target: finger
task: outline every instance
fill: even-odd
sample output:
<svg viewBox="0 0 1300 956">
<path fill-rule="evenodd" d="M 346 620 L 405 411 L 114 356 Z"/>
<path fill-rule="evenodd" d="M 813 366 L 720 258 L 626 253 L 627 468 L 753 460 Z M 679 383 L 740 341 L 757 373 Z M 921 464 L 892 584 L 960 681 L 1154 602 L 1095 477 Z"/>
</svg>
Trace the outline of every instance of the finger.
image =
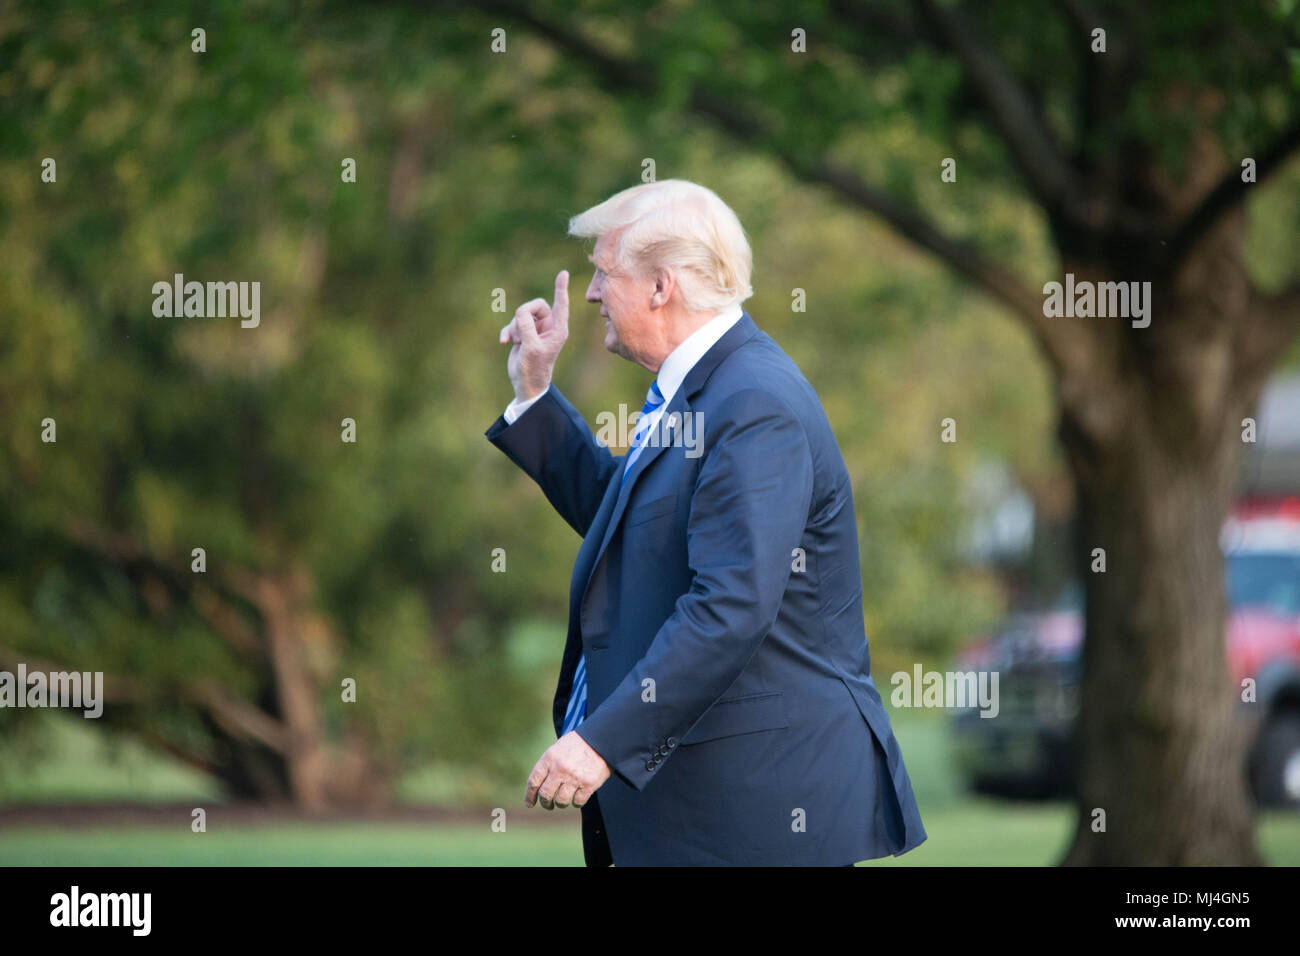
<svg viewBox="0 0 1300 956">
<path fill-rule="evenodd" d="M 573 796 L 577 789 L 576 783 L 569 781 L 565 781 L 557 790 L 553 801 L 556 807 L 561 809 L 566 808 L 573 803 Z"/>
<path fill-rule="evenodd" d="M 499 343 L 506 344 L 510 342 L 515 333 L 515 324 L 513 319 L 501 328 L 499 335 Z"/>
<path fill-rule="evenodd" d="M 517 312 L 514 322 L 519 335 L 518 340 L 527 346 L 531 346 L 537 342 L 539 337 L 533 314 L 526 311 Z"/>
<path fill-rule="evenodd" d="M 546 774 L 541 760 L 539 760 L 528 777 L 525 801 L 526 806 L 531 808 L 536 802 L 538 791 L 546 779 Z"/>
<path fill-rule="evenodd" d="M 539 335 L 544 334 L 551 328 L 555 321 L 551 307 L 544 299 L 538 298 L 529 302 L 523 307 L 525 314 L 531 317 L 534 326 Z"/>
<path fill-rule="evenodd" d="M 559 775 L 553 772 L 548 775 L 546 780 L 539 789 L 538 794 L 538 799 L 546 809 L 553 809 L 554 807 L 556 793 L 560 789 L 562 781 Z"/>
<path fill-rule="evenodd" d="M 551 314 L 551 306 L 545 299 L 538 297 L 525 303 L 518 308 L 515 313 L 516 318 L 525 313 L 531 315 L 535 321 L 541 321 L 549 318 Z"/>
<path fill-rule="evenodd" d="M 567 270 L 561 270 L 556 276 L 554 303 L 552 311 L 558 325 L 562 328 L 567 328 L 567 324 L 569 304 L 568 294 L 569 274 Z"/>
<path fill-rule="evenodd" d="M 571 802 L 573 806 L 579 808 L 583 807 L 590 797 L 589 793 L 584 787 L 576 789 Z"/>
</svg>

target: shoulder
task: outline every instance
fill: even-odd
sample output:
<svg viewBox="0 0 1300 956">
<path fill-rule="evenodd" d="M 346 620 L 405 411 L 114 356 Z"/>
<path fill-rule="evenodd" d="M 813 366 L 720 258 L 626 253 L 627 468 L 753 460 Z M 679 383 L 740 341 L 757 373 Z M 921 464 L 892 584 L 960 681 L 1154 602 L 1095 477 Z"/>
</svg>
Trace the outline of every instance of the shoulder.
<svg viewBox="0 0 1300 956">
<path fill-rule="evenodd" d="M 815 392 L 796 364 L 769 335 L 760 329 L 720 363 L 692 404 L 697 409 L 709 409 L 717 413 L 753 411 L 785 414 L 806 424 L 814 408 L 821 409 Z"/>
<path fill-rule="evenodd" d="M 698 420 L 696 426 L 704 437 L 705 454 L 718 443 L 729 444 L 736 440 L 757 447 L 780 448 L 783 454 L 809 455 L 814 443 L 820 406 L 812 389 L 795 364 L 768 335 L 761 330 L 721 361 L 690 405 Z"/>
</svg>

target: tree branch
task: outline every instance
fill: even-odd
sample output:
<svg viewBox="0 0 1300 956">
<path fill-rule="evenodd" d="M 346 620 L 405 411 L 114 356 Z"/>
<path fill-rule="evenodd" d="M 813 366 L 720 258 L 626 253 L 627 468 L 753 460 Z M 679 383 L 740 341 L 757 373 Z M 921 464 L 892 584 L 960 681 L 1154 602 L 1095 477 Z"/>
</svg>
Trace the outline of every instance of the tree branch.
<svg viewBox="0 0 1300 956">
<path fill-rule="evenodd" d="M 104 674 L 102 702 L 143 706 L 176 696 L 206 709 L 217 723 L 233 735 L 255 739 L 277 753 L 286 753 L 288 746 L 288 732 L 284 725 L 257 708 L 224 692 L 211 681 L 195 686 L 180 687 L 175 693 L 150 686 L 138 678 Z M 71 669 L 0 645 L 0 666 L 16 669 L 19 663 L 25 664 L 29 672 L 57 673 Z"/>
<path fill-rule="evenodd" d="M 1269 296 L 1253 291 L 1249 312 L 1251 320 L 1243 325 L 1242 337 L 1239 343 L 1235 377 L 1237 390 L 1243 395 L 1254 396 L 1300 333 L 1300 282 L 1281 292 Z"/>
<path fill-rule="evenodd" d="M 783 162 L 799 179 L 826 186 L 853 205 L 876 214 L 907 240 L 946 263 L 1026 321 L 1054 371 L 1062 373 L 1078 353 L 1078 343 L 1070 341 L 1069 326 L 1049 321 L 1043 314 L 1041 298 L 1012 273 L 987 260 L 976 248 L 945 235 L 918 211 L 909 208 L 849 170 L 824 160 L 810 162 L 779 143 L 757 113 L 698 85 L 692 89 L 688 101 L 691 111 L 707 118 L 738 139 L 762 148 Z M 526 4 L 511 0 L 489 0 L 489 9 L 521 20 L 558 47 L 582 62 L 608 87 L 649 94 L 659 87 L 654 67 L 606 54 L 573 29 L 540 19 Z"/>
<path fill-rule="evenodd" d="M 1300 120 L 1279 135 L 1278 139 L 1256 158 L 1256 184 L 1242 181 L 1240 166 L 1229 171 L 1213 190 L 1209 192 L 1195 209 L 1174 229 L 1168 242 L 1167 253 L 1169 263 L 1180 262 L 1205 232 L 1215 225 L 1223 214 L 1243 200 L 1246 190 L 1259 183 L 1282 166 L 1292 153 L 1300 149 Z"/>
<path fill-rule="evenodd" d="M 1104 57 L 1091 53 L 1092 31 L 1102 25 L 1101 16 L 1088 0 L 1065 0 L 1064 6 L 1078 45 L 1082 76 L 1079 93 L 1078 144 L 1074 160 L 1086 171 L 1095 168 L 1099 158 L 1088 149 L 1091 139 L 1116 113 L 1124 86 L 1123 75 L 1131 64 L 1130 45 L 1116 37 L 1111 37 L 1108 51 Z M 1115 162 L 1114 152 L 1106 152 L 1109 167 Z"/>
<path fill-rule="evenodd" d="M 1035 199 L 1050 212 L 1063 211 L 1069 195 L 1077 190 L 1075 173 L 1061 152 L 1027 93 L 999 58 L 977 40 L 975 32 L 956 9 L 932 0 L 917 0 L 918 7 L 962 65 L 968 77 L 984 103 L 991 123 L 1008 146 Z"/>
<path fill-rule="evenodd" d="M 150 699 L 150 694 L 147 687 L 140 679 L 133 677 L 122 677 L 105 674 L 102 689 L 102 703 L 136 703 Z M 29 672 L 39 672 L 50 673 L 76 671 L 81 669 L 65 666 L 43 658 L 20 652 L 7 646 L 0 646 L 0 667 L 16 669 L 19 663 L 24 664 Z M 26 693 L 26 688 L 18 688 L 18 693 Z"/>
<path fill-rule="evenodd" d="M 211 588 L 196 583 L 191 593 L 193 605 L 215 633 L 224 638 L 230 646 L 246 659 L 260 659 L 265 657 L 265 649 L 256 631 L 230 601 Z"/>
<path fill-rule="evenodd" d="M 214 777 L 217 773 L 217 767 L 206 757 L 196 751 L 184 747 L 156 730 L 144 725 L 134 725 L 129 728 L 129 732 L 134 734 L 146 744 L 155 748 L 207 775 Z"/>
<path fill-rule="evenodd" d="M 221 589 L 259 608 L 260 592 L 257 586 L 258 576 L 236 566 L 211 571 L 211 576 L 220 587 L 215 588 L 196 580 L 195 575 L 148 550 L 130 534 L 102 529 L 93 522 L 80 516 L 71 516 L 63 521 L 63 530 L 67 538 L 76 545 L 116 564 L 134 564 L 143 566 L 164 577 L 179 589 L 190 594 L 196 608 L 217 634 L 226 640 L 237 652 L 246 657 L 260 657 L 264 652 L 256 633 L 237 612 L 228 595 L 221 593 Z"/>
<path fill-rule="evenodd" d="M 1042 301 L 1014 275 L 988 261 L 973 247 L 955 240 L 939 231 L 931 222 L 871 185 L 846 168 L 826 161 L 811 170 L 796 172 L 806 180 L 827 185 L 841 197 L 854 205 L 877 214 L 909 241 L 942 259 L 958 272 L 986 290 L 1023 317 L 1035 321 L 1042 318 Z"/>
<path fill-rule="evenodd" d="M 234 697 L 225 694 L 213 686 L 204 686 L 187 691 L 185 696 L 206 708 L 216 723 L 233 736 L 255 740 L 280 755 L 286 755 L 289 749 L 290 733 L 286 726 L 256 707 Z"/>
</svg>

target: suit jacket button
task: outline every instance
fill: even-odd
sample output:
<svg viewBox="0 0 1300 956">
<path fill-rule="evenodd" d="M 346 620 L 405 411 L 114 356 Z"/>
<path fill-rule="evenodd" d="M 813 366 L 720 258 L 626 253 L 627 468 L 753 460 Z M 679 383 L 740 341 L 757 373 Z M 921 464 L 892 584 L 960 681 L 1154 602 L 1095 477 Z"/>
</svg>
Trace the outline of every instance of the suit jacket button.
<svg viewBox="0 0 1300 956">
<path fill-rule="evenodd" d="M 646 762 L 645 767 L 646 771 L 652 771 L 657 767 L 656 763 L 652 760 Z"/>
<path fill-rule="evenodd" d="M 667 740 L 667 745 L 670 749 L 675 748 L 678 742 L 677 738 L 673 737 L 669 737 Z"/>
</svg>

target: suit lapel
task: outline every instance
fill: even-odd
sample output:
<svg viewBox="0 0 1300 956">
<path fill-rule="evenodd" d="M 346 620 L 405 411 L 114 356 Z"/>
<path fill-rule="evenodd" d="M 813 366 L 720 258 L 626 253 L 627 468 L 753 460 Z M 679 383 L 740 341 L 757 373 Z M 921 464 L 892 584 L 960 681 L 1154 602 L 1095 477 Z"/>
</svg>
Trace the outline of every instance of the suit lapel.
<svg viewBox="0 0 1300 956">
<path fill-rule="evenodd" d="M 619 496 L 618 487 L 622 472 L 621 466 L 607 486 L 604 497 L 580 548 L 576 559 L 571 589 L 571 616 L 577 609 L 579 600 L 584 596 L 592 572 L 606 540 L 605 531 L 609 526 L 612 514 Z"/>
<path fill-rule="evenodd" d="M 622 483 L 622 469 L 614 475 L 601 507 L 581 550 L 586 552 L 588 543 L 599 535 L 599 546 L 590 554 L 590 563 L 581 577 L 575 576 L 575 582 L 582 580 L 582 590 L 579 601 L 584 597 L 592 575 L 607 547 L 625 511 L 633 489 L 640 475 L 645 472 L 672 442 L 664 422 L 680 424 L 684 413 L 690 409 L 689 401 L 702 387 L 716 367 L 729 355 L 756 334 L 758 329 L 746 311 L 742 316 L 689 371 L 678 390 L 665 409 L 656 434 L 665 439 L 654 445 L 647 445 L 635 461 L 626 481 Z M 601 516 L 610 514 L 602 531 L 600 527 Z M 676 414 L 676 420 L 667 417 Z"/>
</svg>

